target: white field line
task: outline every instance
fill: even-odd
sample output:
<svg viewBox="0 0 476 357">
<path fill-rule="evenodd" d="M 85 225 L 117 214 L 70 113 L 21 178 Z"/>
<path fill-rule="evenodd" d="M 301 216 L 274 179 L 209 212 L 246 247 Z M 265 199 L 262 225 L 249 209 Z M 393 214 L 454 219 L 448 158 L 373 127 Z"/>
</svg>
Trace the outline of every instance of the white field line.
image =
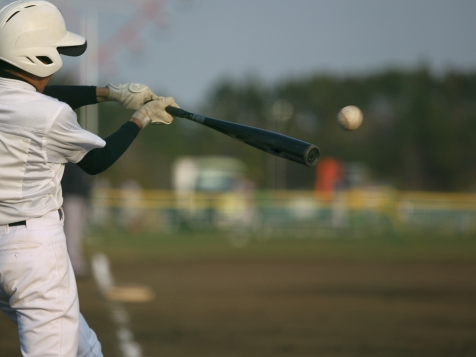
<svg viewBox="0 0 476 357">
<path fill-rule="evenodd" d="M 110 265 L 107 256 L 101 253 L 96 253 L 92 258 L 92 272 L 99 290 L 108 303 L 108 305 L 110 316 L 116 327 L 116 335 L 119 341 L 119 348 L 121 351 L 123 357 L 143 357 L 141 347 L 134 339 L 133 333 L 131 331 L 128 326 L 130 318 L 128 313 L 121 303 L 109 301 L 107 297 L 108 292 L 114 287 L 114 280 L 110 270 Z"/>
</svg>

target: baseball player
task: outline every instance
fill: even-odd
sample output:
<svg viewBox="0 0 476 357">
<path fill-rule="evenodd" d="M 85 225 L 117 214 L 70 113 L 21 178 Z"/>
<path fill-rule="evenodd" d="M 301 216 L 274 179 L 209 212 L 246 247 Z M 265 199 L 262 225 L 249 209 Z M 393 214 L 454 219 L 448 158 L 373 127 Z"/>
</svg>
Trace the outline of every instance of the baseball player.
<svg viewBox="0 0 476 357">
<path fill-rule="evenodd" d="M 18 327 L 22 354 L 29 357 L 76 356 L 102 356 L 100 343 L 80 313 L 75 278 L 67 252 L 63 228 L 62 197 L 60 183 L 65 163 L 73 162 L 89 174 L 98 174 L 113 164 L 124 152 L 142 129 L 149 124 L 170 124 L 173 118 L 163 110 L 168 105 L 177 106 L 172 98 L 157 97 L 145 85 L 109 85 L 105 87 L 71 87 L 57 86 L 47 87 L 46 95 L 42 93 L 51 76 L 63 66 L 60 55 L 79 56 L 86 50 L 86 39 L 67 31 L 62 15 L 54 5 L 46 1 L 16 1 L 0 9 L 0 308 Z M 127 108 L 136 110 L 131 119 L 104 140 L 80 127 L 72 108 L 105 100 L 116 100 Z"/>
</svg>

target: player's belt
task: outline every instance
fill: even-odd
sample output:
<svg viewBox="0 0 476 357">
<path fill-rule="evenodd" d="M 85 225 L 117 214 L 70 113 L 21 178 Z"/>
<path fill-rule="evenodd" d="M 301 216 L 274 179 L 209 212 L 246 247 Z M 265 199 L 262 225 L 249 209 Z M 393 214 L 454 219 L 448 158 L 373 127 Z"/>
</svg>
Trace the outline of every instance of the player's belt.
<svg viewBox="0 0 476 357">
<path fill-rule="evenodd" d="M 26 225 L 26 221 L 24 220 L 22 221 L 20 221 L 8 224 L 8 226 L 17 226 Z"/>
<path fill-rule="evenodd" d="M 22 221 L 20 221 L 8 224 L 8 226 L 19 226 L 26 225 L 26 221 L 24 220 Z M 60 221 L 62 219 L 63 215 L 62 209 L 59 209 L 58 212 L 60 217 Z"/>
</svg>

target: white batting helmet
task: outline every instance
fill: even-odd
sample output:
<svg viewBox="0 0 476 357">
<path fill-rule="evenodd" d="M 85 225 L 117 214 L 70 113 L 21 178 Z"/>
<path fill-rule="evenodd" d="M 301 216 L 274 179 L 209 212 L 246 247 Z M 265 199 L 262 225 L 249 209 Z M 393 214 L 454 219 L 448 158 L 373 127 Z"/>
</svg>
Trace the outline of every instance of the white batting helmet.
<svg viewBox="0 0 476 357">
<path fill-rule="evenodd" d="M 79 35 L 67 31 L 63 16 L 56 6 L 47 1 L 16 1 L 0 9 L 0 59 L 31 74 L 41 77 L 46 77 L 58 71 L 63 65 L 60 54 L 71 56 L 78 56 L 84 53 L 87 46 L 86 39 Z"/>
</svg>

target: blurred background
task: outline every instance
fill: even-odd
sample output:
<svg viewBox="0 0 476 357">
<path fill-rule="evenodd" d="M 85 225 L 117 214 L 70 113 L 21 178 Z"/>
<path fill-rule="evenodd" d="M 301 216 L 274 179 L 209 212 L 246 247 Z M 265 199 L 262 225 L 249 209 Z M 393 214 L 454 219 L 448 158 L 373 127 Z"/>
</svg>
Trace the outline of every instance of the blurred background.
<svg viewBox="0 0 476 357">
<path fill-rule="evenodd" d="M 78 283 L 83 314 L 97 332 L 107 356 L 476 356 L 476 44 L 475 1 L 404 0 L 388 2 L 372 0 L 299 1 L 269 0 L 254 1 L 182 0 L 51 0 L 62 10 L 70 30 L 88 37 L 88 52 L 82 59 L 66 59 L 63 69 L 53 78 L 53 84 L 145 83 L 158 95 L 173 96 L 182 108 L 196 113 L 279 132 L 318 145 L 322 155 L 318 166 L 310 168 L 271 156 L 200 125 L 178 118 L 169 126 L 150 127 L 143 131 L 127 152 L 112 168 L 91 180 L 83 247 L 87 267 Z M 80 109 L 77 115 L 82 126 L 106 138 L 133 114 L 112 102 Z M 342 130 L 335 119 L 339 110 L 348 104 L 360 107 L 365 117 L 360 129 L 350 132 Z M 16 329 L 1 316 L 0 353 L 19 356 Z"/>
</svg>

